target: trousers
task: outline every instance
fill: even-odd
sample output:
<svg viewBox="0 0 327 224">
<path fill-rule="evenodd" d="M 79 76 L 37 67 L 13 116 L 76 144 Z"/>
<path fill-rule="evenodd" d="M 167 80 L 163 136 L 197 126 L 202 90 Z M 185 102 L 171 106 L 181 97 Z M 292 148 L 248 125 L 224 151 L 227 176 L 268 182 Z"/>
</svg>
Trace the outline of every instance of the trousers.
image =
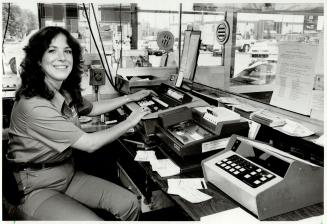
<svg viewBox="0 0 327 224">
<path fill-rule="evenodd" d="M 74 170 L 73 162 L 58 166 L 39 170 L 25 170 L 15 173 L 16 180 L 18 181 L 18 187 L 23 191 L 25 195 L 19 208 L 28 215 L 38 220 L 65 220 L 77 221 L 81 220 L 86 221 L 96 221 L 101 220 L 90 208 L 104 209 L 112 214 L 118 219 L 125 221 L 134 220 L 138 219 L 140 211 L 140 204 L 135 194 L 120 186 L 103 179 Z"/>
</svg>

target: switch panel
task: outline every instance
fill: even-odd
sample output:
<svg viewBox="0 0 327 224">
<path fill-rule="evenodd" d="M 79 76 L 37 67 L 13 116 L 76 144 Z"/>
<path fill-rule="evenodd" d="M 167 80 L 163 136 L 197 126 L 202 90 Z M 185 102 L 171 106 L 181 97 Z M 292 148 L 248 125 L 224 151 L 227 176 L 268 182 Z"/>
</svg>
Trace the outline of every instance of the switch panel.
<svg viewBox="0 0 327 224">
<path fill-rule="evenodd" d="M 90 71 L 90 80 L 89 84 L 95 86 L 104 85 L 105 83 L 105 73 L 104 68 L 97 66 L 91 66 Z"/>
</svg>

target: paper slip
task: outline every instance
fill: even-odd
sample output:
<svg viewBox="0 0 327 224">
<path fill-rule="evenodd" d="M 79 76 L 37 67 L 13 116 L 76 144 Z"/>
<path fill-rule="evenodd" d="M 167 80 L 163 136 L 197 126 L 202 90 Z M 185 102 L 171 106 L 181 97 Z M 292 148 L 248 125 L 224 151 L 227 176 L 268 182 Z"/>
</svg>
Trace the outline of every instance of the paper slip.
<svg viewBox="0 0 327 224">
<path fill-rule="evenodd" d="M 212 198 L 212 196 L 206 194 L 196 189 L 186 187 L 182 186 L 177 187 L 179 188 L 173 188 L 175 189 L 169 188 L 168 189 L 167 193 L 171 194 L 175 194 L 178 195 L 188 201 L 192 203 L 199 203 L 208 200 Z"/>
<path fill-rule="evenodd" d="M 174 189 L 180 187 L 180 186 L 195 189 L 207 189 L 207 186 L 205 181 L 204 178 L 182 178 L 184 179 L 176 178 L 172 178 L 167 180 L 168 182 L 168 187 L 172 189 Z"/>
<path fill-rule="evenodd" d="M 217 223 L 217 220 L 219 220 L 219 223 L 230 224 L 240 223 L 261 224 L 269 224 L 273 223 L 280 224 L 322 224 L 323 222 L 323 216 L 316 216 L 295 221 L 262 221 L 258 220 L 255 216 L 246 211 L 241 208 L 237 207 L 237 208 L 230 209 L 206 216 L 201 217 L 200 220 L 201 223 Z"/>
<path fill-rule="evenodd" d="M 229 224 L 240 223 L 245 223 L 258 224 L 263 222 L 259 220 L 252 215 L 241 208 L 237 207 L 239 208 L 235 208 L 220 212 L 210 215 L 202 217 L 201 217 L 200 221 L 204 223 L 217 223 L 217 220 L 219 220 L 219 223 Z"/>
<path fill-rule="evenodd" d="M 202 143 L 202 153 L 203 153 L 215 150 L 222 149 L 226 148 L 226 147 L 228 143 L 230 138 L 228 137 L 229 138 L 224 138 L 215 140 L 208 142 Z"/>
<path fill-rule="evenodd" d="M 152 150 L 146 151 L 138 150 L 136 155 L 134 159 L 136 161 L 150 161 L 148 162 L 155 160 L 157 160 L 155 153 L 156 152 Z"/>
<path fill-rule="evenodd" d="M 278 130 L 288 135 L 298 137 L 306 137 L 314 134 L 314 132 L 302 125 L 294 121 L 292 121 L 288 119 L 286 119 L 286 124 L 280 128 Z"/>
<path fill-rule="evenodd" d="M 153 171 L 157 171 L 158 173 L 161 177 L 172 176 L 180 173 L 180 168 L 169 159 L 162 159 L 160 160 L 151 160 L 150 162 Z"/>
<path fill-rule="evenodd" d="M 319 138 L 311 140 L 313 141 L 313 142 L 321 146 L 324 146 L 324 134 L 319 137 Z"/>
</svg>

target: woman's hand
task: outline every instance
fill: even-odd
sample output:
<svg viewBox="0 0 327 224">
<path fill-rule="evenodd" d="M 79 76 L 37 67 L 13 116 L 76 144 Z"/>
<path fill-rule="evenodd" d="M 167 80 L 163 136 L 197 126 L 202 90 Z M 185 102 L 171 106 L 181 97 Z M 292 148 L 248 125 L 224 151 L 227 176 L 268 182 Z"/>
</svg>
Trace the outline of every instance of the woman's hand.
<svg viewBox="0 0 327 224">
<path fill-rule="evenodd" d="M 153 93 L 156 94 L 153 91 L 144 89 L 145 90 L 141 90 L 132 94 L 128 95 L 128 98 L 132 101 L 138 101 L 149 95 L 151 94 L 149 93 Z"/>
<path fill-rule="evenodd" d="M 150 113 L 152 111 L 147 107 L 141 107 L 131 113 L 127 119 L 127 120 L 133 124 L 134 127 L 145 115 Z"/>
</svg>

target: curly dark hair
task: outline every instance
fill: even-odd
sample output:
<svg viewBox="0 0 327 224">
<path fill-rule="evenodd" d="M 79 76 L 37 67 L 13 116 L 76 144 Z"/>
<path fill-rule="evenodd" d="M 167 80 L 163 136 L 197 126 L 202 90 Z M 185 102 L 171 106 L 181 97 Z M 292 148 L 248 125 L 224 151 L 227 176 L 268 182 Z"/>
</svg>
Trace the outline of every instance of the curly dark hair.
<svg viewBox="0 0 327 224">
<path fill-rule="evenodd" d="M 63 82 L 60 90 L 64 90 L 68 92 L 72 99 L 72 103 L 76 105 L 82 105 L 81 86 L 80 88 L 82 69 L 82 56 L 80 44 L 78 42 L 68 31 L 61 27 L 49 26 L 41 29 L 32 36 L 29 41 L 27 46 L 24 46 L 25 56 L 21 64 L 21 85 L 16 93 L 16 98 L 17 102 L 22 96 L 29 98 L 36 96 L 42 97 L 50 101 L 54 96 L 54 92 L 50 90 L 45 82 L 45 74 L 40 65 L 40 63 L 45 52 L 49 47 L 53 38 L 60 34 L 66 35 L 67 43 L 72 50 L 73 60 L 73 67 L 71 72 L 67 78 Z"/>
</svg>

